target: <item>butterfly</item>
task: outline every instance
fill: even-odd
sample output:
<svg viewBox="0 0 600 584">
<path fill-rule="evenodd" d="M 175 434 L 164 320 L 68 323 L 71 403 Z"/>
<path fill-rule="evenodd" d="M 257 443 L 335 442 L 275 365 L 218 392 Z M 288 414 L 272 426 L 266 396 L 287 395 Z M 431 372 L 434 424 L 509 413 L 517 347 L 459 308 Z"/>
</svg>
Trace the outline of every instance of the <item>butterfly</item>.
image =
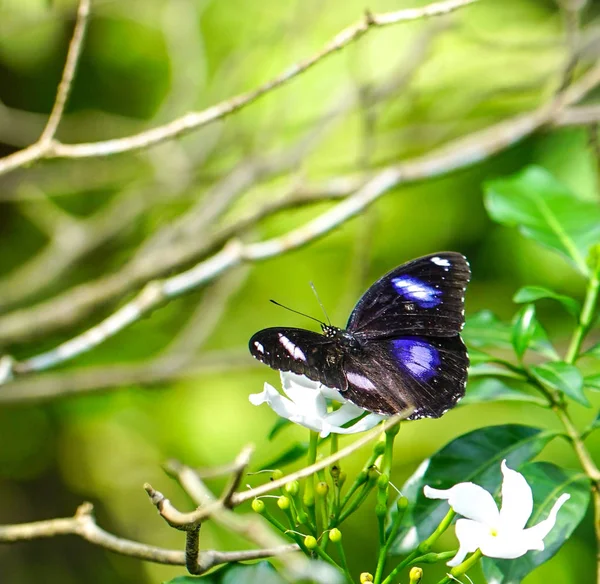
<svg viewBox="0 0 600 584">
<path fill-rule="evenodd" d="M 321 322 L 322 334 L 299 328 L 266 328 L 253 335 L 248 344 L 252 356 L 276 370 L 290 371 L 339 390 L 345 398 L 363 409 L 389 416 L 413 408 L 408 419 L 439 417 L 455 405 L 464 394 L 469 360 L 466 348 L 459 334 L 464 324 L 464 294 L 470 278 L 470 267 L 465 257 L 455 252 L 441 252 L 415 259 L 396 268 L 379 279 L 362 296 L 351 313 L 345 330 Z"/>
</svg>

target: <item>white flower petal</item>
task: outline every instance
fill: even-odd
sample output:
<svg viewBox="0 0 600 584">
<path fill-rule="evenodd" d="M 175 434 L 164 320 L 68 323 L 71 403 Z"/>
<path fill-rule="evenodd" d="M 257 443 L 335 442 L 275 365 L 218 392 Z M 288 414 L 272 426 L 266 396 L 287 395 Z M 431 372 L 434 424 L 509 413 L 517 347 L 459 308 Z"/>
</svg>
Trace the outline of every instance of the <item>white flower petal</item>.
<svg viewBox="0 0 600 584">
<path fill-rule="evenodd" d="M 550 511 L 547 518 L 536 525 L 523 531 L 523 535 L 527 538 L 528 545 L 533 546 L 542 541 L 542 550 L 543 548 L 543 540 L 555 525 L 556 519 L 558 512 L 564 503 L 570 498 L 570 494 L 564 493 L 558 499 Z M 538 547 L 530 547 L 530 549 L 541 549 Z"/>
<path fill-rule="evenodd" d="M 284 390 L 288 398 L 292 400 L 300 413 L 301 412 L 306 416 L 322 418 L 327 412 L 327 402 L 318 389 L 305 387 L 295 384 L 290 384 Z"/>
<path fill-rule="evenodd" d="M 480 523 L 466 519 L 459 519 L 456 524 L 456 535 L 459 541 L 459 549 L 455 557 L 446 564 L 449 566 L 456 566 L 463 562 L 467 554 L 476 551 L 479 547 L 482 539 L 490 530 Z"/>
<path fill-rule="evenodd" d="M 526 538 L 523 537 L 523 530 L 509 531 L 499 532 L 495 535 L 489 533 L 481 539 L 479 547 L 484 556 L 495 558 L 510 559 L 521 557 L 531 549 L 527 544 Z"/>
<path fill-rule="evenodd" d="M 371 413 L 358 421 L 354 424 L 346 428 L 338 427 L 332 429 L 331 432 L 339 434 L 351 434 L 364 432 L 373 428 L 382 420 L 387 418 L 378 414 Z"/>
<path fill-rule="evenodd" d="M 265 382 L 263 392 L 249 395 L 249 400 L 253 405 L 257 406 L 267 402 L 270 406 L 270 402 L 273 398 L 277 399 L 282 397 L 277 390 L 272 386 Z"/>
<path fill-rule="evenodd" d="M 285 372 L 281 371 L 280 375 L 283 391 L 287 394 L 288 389 L 300 388 L 318 391 L 327 399 L 337 401 L 343 404 L 347 402 L 347 401 L 337 389 L 330 388 L 318 382 L 311 380 L 305 376 L 296 374 L 291 372 Z"/>
<path fill-rule="evenodd" d="M 499 513 L 495 502 L 491 494 L 481 487 L 473 483 L 466 482 L 457 484 L 450 489 L 444 490 L 435 489 L 428 486 L 424 486 L 424 493 L 426 497 L 436 499 L 447 499 L 450 505 L 455 512 L 465 517 L 492 527 L 498 526 L 499 518 Z"/>
<path fill-rule="evenodd" d="M 501 466 L 503 475 L 502 490 L 502 504 L 500 512 L 500 523 L 501 529 L 518 530 L 522 530 L 525 526 L 530 517 L 533 510 L 533 498 L 532 491 L 526 480 L 522 474 L 507 467 L 504 459 Z"/>
<path fill-rule="evenodd" d="M 363 409 L 349 402 L 347 402 L 338 409 L 325 415 L 328 422 L 333 425 L 340 427 L 349 422 L 359 417 L 364 413 Z"/>
<path fill-rule="evenodd" d="M 283 390 L 286 392 L 288 388 L 293 387 L 300 387 L 314 390 L 318 390 L 321 384 L 317 382 L 311 380 L 305 376 L 296 374 L 291 372 L 284 371 L 280 371 L 280 377 Z"/>
<path fill-rule="evenodd" d="M 316 415 L 315 411 L 310 411 L 304 403 L 301 408 L 298 404 L 283 396 L 274 388 L 269 384 L 265 382 L 263 392 L 259 394 L 253 394 L 249 396 L 250 401 L 255 405 L 260 405 L 263 403 L 267 403 L 271 409 L 281 417 L 302 425 L 316 431 L 320 431 L 322 426 L 320 417 Z"/>
</svg>

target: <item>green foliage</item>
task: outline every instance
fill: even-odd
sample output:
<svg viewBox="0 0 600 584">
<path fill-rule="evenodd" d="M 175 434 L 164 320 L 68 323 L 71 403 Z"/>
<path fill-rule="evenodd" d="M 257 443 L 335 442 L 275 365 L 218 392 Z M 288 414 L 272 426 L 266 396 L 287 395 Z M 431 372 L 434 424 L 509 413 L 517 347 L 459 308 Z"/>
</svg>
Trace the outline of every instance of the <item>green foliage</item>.
<svg viewBox="0 0 600 584">
<path fill-rule="evenodd" d="M 309 442 L 302 442 L 300 443 L 292 443 L 283 451 L 267 462 L 261 465 L 261 469 L 272 469 L 286 466 L 295 462 L 302 458 L 307 454 L 309 447 Z"/>
<path fill-rule="evenodd" d="M 516 303 L 531 303 L 541 299 L 551 299 L 560 303 L 568 313 L 577 318 L 581 310 L 581 304 L 574 299 L 568 296 L 559 294 L 547 288 L 540 286 L 525 286 L 518 290 L 513 297 L 513 301 Z"/>
<path fill-rule="evenodd" d="M 485 202 L 489 215 L 496 221 L 505 225 L 517 226 L 524 235 L 562 254 L 572 261 L 580 272 L 587 275 L 588 269 L 585 260 L 588 254 L 590 246 L 600 240 L 600 208 L 596 203 L 579 199 L 567 188 L 560 183 L 546 170 L 540 167 L 531 166 L 511 177 L 487 182 L 485 186 Z"/>
<path fill-rule="evenodd" d="M 526 351 L 533 339 L 538 324 L 535 317 L 535 306 L 532 304 L 528 304 L 516 315 L 512 330 L 512 345 L 519 360 L 521 360 Z"/>
<path fill-rule="evenodd" d="M 536 366 L 531 367 L 531 372 L 538 381 L 551 390 L 556 390 L 568 396 L 582 405 L 590 408 L 590 403 L 583 391 L 583 376 L 577 367 L 559 361 L 555 361 Z"/>
<path fill-rule="evenodd" d="M 460 406 L 491 402 L 515 402 L 530 403 L 542 406 L 548 407 L 547 401 L 542 397 L 523 390 L 514 389 L 506 381 L 491 377 L 486 376 L 469 384 L 469 389 L 466 395 L 460 402 Z"/>
</svg>

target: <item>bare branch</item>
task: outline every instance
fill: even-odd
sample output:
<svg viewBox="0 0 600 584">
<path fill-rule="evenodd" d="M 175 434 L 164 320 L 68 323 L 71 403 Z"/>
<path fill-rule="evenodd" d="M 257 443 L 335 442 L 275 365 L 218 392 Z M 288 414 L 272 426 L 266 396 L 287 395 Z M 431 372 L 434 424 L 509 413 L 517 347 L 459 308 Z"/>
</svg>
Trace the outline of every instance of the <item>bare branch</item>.
<svg viewBox="0 0 600 584">
<path fill-rule="evenodd" d="M 358 22 L 340 32 L 318 52 L 312 56 L 289 67 L 279 75 L 253 90 L 236 96 L 200 112 L 191 112 L 167 124 L 128 137 L 104 141 L 68 145 L 52 140 L 39 141 L 25 149 L 8 156 L 0 160 L 0 175 L 43 158 L 81 158 L 103 156 L 144 149 L 202 127 L 216 120 L 221 119 L 249 105 L 265 94 L 283 85 L 315 65 L 325 58 L 352 43 L 367 33 L 371 29 L 446 14 L 478 0 L 444 0 L 421 8 L 407 9 L 387 13 L 366 15 Z M 64 104 L 57 111 L 62 115 Z M 58 98 L 63 94 L 60 90 Z"/>
<path fill-rule="evenodd" d="M 161 516 L 170 526 L 188 533 L 192 532 L 192 539 L 203 521 L 210 519 L 248 540 L 265 549 L 285 549 L 284 540 L 265 525 L 262 519 L 257 516 L 238 516 L 225 507 L 222 500 L 215 501 L 213 496 L 196 475 L 192 480 L 196 483 L 193 488 L 193 492 L 205 494 L 203 501 L 208 504 L 203 508 L 203 513 L 199 514 L 197 512 L 183 513 L 176 509 L 164 495 L 154 489 L 148 483 L 144 487 L 150 498 L 152 504 L 156 506 Z M 297 551 L 298 547 L 287 546 L 288 553 L 284 553 L 279 556 L 288 575 L 295 577 L 308 574 L 308 558 L 291 552 Z M 180 464 L 179 469 L 191 474 L 194 472 Z M 191 545 L 196 543 L 188 537 L 185 542 Z M 189 553 L 194 553 L 192 548 Z"/>
<path fill-rule="evenodd" d="M 89 17 L 90 9 L 90 0 L 80 0 L 76 19 L 76 23 L 69 47 L 62 77 L 58 87 L 57 93 L 53 107 L 47 123 L 39 139 L 40 144 L 48 144 L 53 140 L 64 112 L 65 106 L 71 90 L 76 70 L 80 55 Z"/>
<path fill-rule="evenodd" d="M 215 351 L 191 360 L 187 354 L 183 358 L 178 354 L 168 355 L 151 361 L 132 364 L 84 367 L 79 370 L 51 373 L 35 376 L 25 376 L 11 381 L 12 369 L 11 358 L 7 356 L 0 358 L 0 385 L 5 384 L 0 389 L 0 404 L 37 403 L 64 397 L 117 389 L 129 386 L 151 386 L 175 379 L 193 377 L 227 370 L 251 368 L 257 366 L 254 360 L 249 359 L 246 351 Z"/>
<path fill-rule="evenodd" d="M 97 525 L 93 516 L 93 506 L 89 503 L 84 503 L 78 509 L 74 517 L 53 519 L 14 525 L 0 525 L 0 543 L 12 543 L 65 535 L 76 535 L 93 544 L 119 554 L 161 564 L 185 566 L 185 555 L 183 551 L 165 549 L 140 543 L 115 536 L 105 531 Z M 198 573 L 202 573 L 217 565 L 231 562 L 258 559 L 286 554 L 297 550 L 298 546 L 291 544 L 266 549 L 226 552 L 211 550 L 201 551 L 198 560 Z"/>
</svg>

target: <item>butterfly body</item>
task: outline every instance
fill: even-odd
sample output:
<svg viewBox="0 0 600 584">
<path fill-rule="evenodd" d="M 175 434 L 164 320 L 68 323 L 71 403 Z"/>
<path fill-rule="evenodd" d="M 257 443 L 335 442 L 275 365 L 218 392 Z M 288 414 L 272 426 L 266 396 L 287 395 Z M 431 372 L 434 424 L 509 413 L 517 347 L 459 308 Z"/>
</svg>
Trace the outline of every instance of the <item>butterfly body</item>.
<svg viewBox="0 0 600 584">
<path fill-rule="evenodd" d="M 321 334 L 303 329 L 276 327 L 261 330 L 250 339 L 249 348 L 253 356 L 274 369 L 293 372 L 341 391 L 345 398 L 366 410 L 391 415 L 412 407 L 411 419 L 441 416 L 463 396 L 469 360 L 459 333 L 464 323 L 464 293 L 470 274 L 468 263 L 462 255 L 452 252 L 444 252 L 416 259 L 388 273 L 369 288 L 352 311 L 346 329 L 323 324 Z"/>
</svg>

